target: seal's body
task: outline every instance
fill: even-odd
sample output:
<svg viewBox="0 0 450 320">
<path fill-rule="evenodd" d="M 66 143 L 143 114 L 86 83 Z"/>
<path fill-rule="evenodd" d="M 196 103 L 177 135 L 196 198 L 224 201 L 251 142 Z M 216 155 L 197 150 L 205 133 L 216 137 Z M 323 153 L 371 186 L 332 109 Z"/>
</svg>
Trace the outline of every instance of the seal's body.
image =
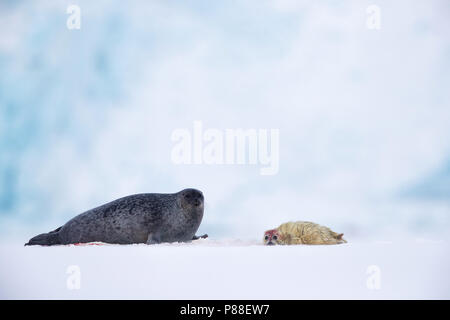
<svg viewBox="0 0 450 320">
<path fill-rule="evenodd" d="M 284 245 L 309 244 L 313 245 L 318 244 L 337 244 L 346 243 L 347 241 L 342 238 L 343 234 L 339 234 L 324 226 L 311 222 L 300 221 L 296 222 L 290 222 L 282 224 L 276 229 L 266 231 L 264 237 L 264 244 L 269 245 L 273 245 L 277 244 Z"/>
<path fill-rule="evenodd" d="M 195 189 L 186 189 L 177 193 L 171 194 L 138 194 L 124 197 L 85 212 L 75 217 L 59 228 L 51 232 L 39 235 L 31 239 L 26 245 L 49 245 L 83 243 L 98 241 L 108 243 L 124 244 L 141 243 L 153 244 L 164 242 L 185 242 L 196 238 L 195 234 L 202 220 L 204 208 L 204 201 L 203 194 Z"/>
</svg>

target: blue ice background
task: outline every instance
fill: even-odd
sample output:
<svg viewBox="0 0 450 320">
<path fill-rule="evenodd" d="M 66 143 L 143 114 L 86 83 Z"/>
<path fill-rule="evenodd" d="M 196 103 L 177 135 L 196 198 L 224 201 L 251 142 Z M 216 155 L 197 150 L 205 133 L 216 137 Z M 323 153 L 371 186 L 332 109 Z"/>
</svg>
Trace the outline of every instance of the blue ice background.
<svg viewBox="0 0 450 320">
<path fill-rule="evenodd" d="M 220 237 L 259 237 L 261 231 L 288 220 L 314 220 L 356 237 L 366 235 L 381 238 L 402 234 L 441 237 L 450 227 L 450 8 L 448 1 L 375 1 L 382 11 L 382 28 L 378 31 L 366 29 L 367 1 L 1 1 L 0 5 L 0 229 L 2 237 L 25 237 L 60 225 L 77 213 L 127 194 L 142 192 L 174 192 L 186 187 L 196 187 L 204 191 L 207 201 L 205 219 L 200 231 Z M 206 128 L 280 128 L 280 172 L 274 176 L 260 176 L 256 166 L 175 166 L 170 159 L 172 131 L 178 128 L 192 129 L 193 120 L 201 120 Z M 66 8 L 71 3 L 81 7 L 81 30 L 68 30 Z"/>
</svg>

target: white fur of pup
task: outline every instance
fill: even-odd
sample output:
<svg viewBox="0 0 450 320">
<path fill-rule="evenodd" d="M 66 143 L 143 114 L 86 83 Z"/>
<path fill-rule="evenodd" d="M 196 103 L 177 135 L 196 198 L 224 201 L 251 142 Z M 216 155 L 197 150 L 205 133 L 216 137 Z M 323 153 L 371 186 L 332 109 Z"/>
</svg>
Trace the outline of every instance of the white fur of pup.
<svg viewBox="0 0 450 320">
<path fill-rule="evenodd" d="M 299 221 L 295 222 L 288 222 L 280 225 L 278 228 L 266 231 L 264 235 L 264 245 L 272 245 L 276 244 L 281 245 L 285 245 L 308 244 L 312 245 L 323 244 L 340 244 L 348 242 L 343 237 L 343 233 L 338 234 L 327 227 L 311 222 L 303 221 Z"/>
</svg>

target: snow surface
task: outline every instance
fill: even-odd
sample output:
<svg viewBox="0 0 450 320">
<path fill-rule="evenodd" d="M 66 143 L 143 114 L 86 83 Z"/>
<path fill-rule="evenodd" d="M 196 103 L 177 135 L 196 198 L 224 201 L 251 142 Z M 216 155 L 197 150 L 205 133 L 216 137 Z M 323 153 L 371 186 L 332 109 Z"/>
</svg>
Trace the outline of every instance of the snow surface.
<svg viewBox="0 0 450 320">
<path fill-rule="evenodd" d="M 262 246 L 258 240 L 204 239 L 185 244 L 80 246 L 25 247 L 21 244 L 4 244 L 0 246 L 0 299 L 209 299 L 433 299 L 450 299 L 449 273 L 450 268 L 449 241 L 429 241 L 417 239 L 409 241 L 357 242 L 334 246 Z M 69 290 L 67 284 L 70 274 L 70 266 L 78 266 L 80 271 L 80 288 Z M 379 270 L 379 288 L 370 285 L 374 270 Z"/>
</svg>

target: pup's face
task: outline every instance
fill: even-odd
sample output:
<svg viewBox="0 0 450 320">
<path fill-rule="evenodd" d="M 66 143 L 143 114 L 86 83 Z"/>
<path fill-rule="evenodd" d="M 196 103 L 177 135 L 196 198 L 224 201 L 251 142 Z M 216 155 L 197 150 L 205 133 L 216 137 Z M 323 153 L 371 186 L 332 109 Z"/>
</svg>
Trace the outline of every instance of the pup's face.
<svg viewBox="0 0 450 320">
<path fill-rule="evenodd" d="M 281 239 L 279 234 L 277 230 L 275 229 L 271 230 L 269 230 L 265 232 L 263 241 L 265 245 L 277 245 L 281 243 L 279 242 Z"/>
</svg>

